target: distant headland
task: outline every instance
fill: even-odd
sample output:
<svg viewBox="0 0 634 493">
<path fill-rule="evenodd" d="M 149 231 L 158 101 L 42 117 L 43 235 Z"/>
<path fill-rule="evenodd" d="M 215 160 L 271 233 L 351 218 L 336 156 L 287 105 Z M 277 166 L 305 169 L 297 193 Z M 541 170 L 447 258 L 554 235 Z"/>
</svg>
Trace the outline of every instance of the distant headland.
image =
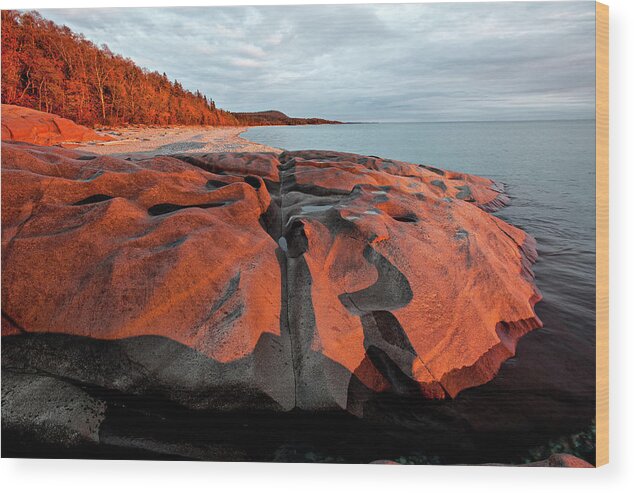
<svg viewBox="0 0 634 493">
<path fill-rule="evenodd" d="M 332 124 L 340 124 L 343 122 L 317 118 L 298 118 L 290 117 L 280 111 L 274 110 L 266 110 L 268 111 L 252 112 L 231 112 L 237 118 L 241 125 L 255 126 L 260 125 L 309 125 Z"/>
</svg>

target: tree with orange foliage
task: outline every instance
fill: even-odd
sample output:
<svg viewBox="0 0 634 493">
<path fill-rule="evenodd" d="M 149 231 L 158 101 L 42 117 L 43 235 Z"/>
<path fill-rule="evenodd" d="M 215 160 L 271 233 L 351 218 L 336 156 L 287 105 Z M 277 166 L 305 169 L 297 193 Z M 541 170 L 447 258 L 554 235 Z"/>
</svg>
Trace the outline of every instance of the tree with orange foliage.
<svg viewBox="0 0 634 493">
<path fill-rule="evenodd" d="M 100 48 L 80 35 L 73 33 L 67 26 L 60 26 L 41 17 L 38 13 L 2 10 L 2 102 L 24 106 L 57 114 L 85 125 L 110 125 L 133 124 L 166 125 L 178 124 L 193 125 L 236 125 L 240 123 L 232 113 L 217 109 L 214 103 L 199 92 L 186 91 L 179 82 L 169 82 L 167 75 L 148 71 L 139 67 L 131 60 L 112 53 L 105 45 Z"/>
</svg>

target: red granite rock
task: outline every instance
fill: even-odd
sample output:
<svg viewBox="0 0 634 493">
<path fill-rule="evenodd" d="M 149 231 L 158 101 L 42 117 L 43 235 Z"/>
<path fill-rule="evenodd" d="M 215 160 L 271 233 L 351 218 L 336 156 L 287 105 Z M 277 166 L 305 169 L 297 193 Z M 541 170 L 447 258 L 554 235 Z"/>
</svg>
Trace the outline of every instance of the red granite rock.
<svg viewBox="0 0 634 493">
<path fill-rule="evenodd" d="M 288 168 L 281 180 L 292 181 L 282 200 L 284 224 L 291 254 L 296 243 L 309 272 L 312 293 L 309 317 L 314 317 L 314 335 L 309 349 L 326 357 L 306 371 L 306 380 L 320 379 L 330 391 L 330 398 L 341 406 L 350 405 L 349 394 L 340 392 L 342 379 L 356 378 L 373 391 L 420 392 L 430 398 L 455 397 L 460 390 L 485 383 L 494 377 L 503 361 L 514 355 L 516 342 L 523 334 L 541 325 L 532 308 L 540 298 L 529 267 L 536 256 L 534 239 L 488 213 L 494 203 L 503 203 L 499 186 L 487 179 L 425 168 L 417 165 L 336 153 L 303 151 L 281 155 Z M 345 375 L 328 361 L 335 361 L 349 371 Z M 339 194 L 329 199 L 326 189 Z"/>
<path fill-rule="evenodd" d="M 45 153 L 31 146 L 3 144 L 2 193 L 3 309 L 15 323 L 9 325 L 6 333 L 15 333 L 14 325 L 30 333 L 56 332 L 109 340 L 143 336 L 162 336 L 192 348 L 219 363 L 230 363 L 252 355 L 262 334 L 280 335 L 280 269 L 275 255 L 276 243 L 261 227 L 258 220 L 271 201 L 267 189 L 256 180 L 257 188 L 240 178 L 215 175 L 168 156 L 135 162 L 50 149 Z M 275 396 L 284 403 L 284 396 Z"/>
<path fill-rule="evenodd" d="M 586 461 L 571 454 L 563 453 L 556 453 L 544 460 L 530 463 L 523 465 L 526 467 L 551 467 L 574 468 L 594 468 L 594 466 Z"/>
<path fill-rule="evenodd" d="M 70 120 L 53 114 L 14 105 L 2 104 L 2 140 L 17 141 L 41 145 L 48 145 L 94 141 L 111 141 L 112 137 L 98 134 L 85 126 L 79 125 Z"/>
<path fill-rule="evenodd" d="M 3 335 L 18 337 L 22 333 L 54 333 L 125 343 L 125 361 L 114 361 L 107 351 L 93 354 L 94 367 L 108 367 L 114 376 L 73 361 L 51 349 L 30 360 L 52 374 L 141 394 L 151 387 L 189 405 L 218 408 L 252 407 L 297 408 L 313 410 L 341 408 L 360 415 L 367 397 L 374 393 L 421 394 L 428 398 L 446 398 L 493 379 L 503 361 L 513 355 L 518 337 L 541 325 L 532 308 L 539 298 L 529 266 L 536 256 L 533 238 L 487 212 L 506 202 L 500 186 L 487 179 L 412 164 L 350 154 L 312 151 L 281 154 L 166 156 L 134 161 L 56 149 L 4 143 L 2 157 L 2 270 Z M 165 340 L 187 348 L 167 352 Z"/>
</svg>

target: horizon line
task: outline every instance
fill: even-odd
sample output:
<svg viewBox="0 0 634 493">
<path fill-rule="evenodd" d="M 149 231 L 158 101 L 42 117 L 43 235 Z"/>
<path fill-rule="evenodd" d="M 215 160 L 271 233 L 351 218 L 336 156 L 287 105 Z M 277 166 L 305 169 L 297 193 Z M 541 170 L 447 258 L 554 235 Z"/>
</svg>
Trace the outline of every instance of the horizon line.
<svg viewBox="0 0 634 493">
<path fill-rule="evenodd" d="M 375 124 L 398 123 L 508 123 L 531 122 L 544 122 L 551 121 L 555 122 L 570 121 L 596 121 L 596 118 L 556 118 L 554 119 L 533 119 L 511 120 L 455 120 L 427 121 L 341 121 L 342 124 Z"/>
</svg>

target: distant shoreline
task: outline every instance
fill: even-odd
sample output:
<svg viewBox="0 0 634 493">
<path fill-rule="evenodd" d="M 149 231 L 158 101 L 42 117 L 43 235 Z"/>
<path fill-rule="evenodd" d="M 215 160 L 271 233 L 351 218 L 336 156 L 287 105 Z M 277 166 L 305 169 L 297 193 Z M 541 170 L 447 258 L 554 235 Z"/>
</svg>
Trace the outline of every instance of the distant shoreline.
<svg viewBox="0 0 634 493">
<path fill-rule="evenodd" d="M 241 135 L 252 128 L 260 128 L 264 126 L 287 127 L 287 124 L 272 125 L 216 126 L 188 126 L 184 125 L 162 126 L 149 126 L 133 125 L 124 127 L 106 128 L 97 129 L 98 133 L 113 137 L 115 140 L 108 142 L 89 142 L 77 146 L 77 150 L 103 155 L 149 157 L 156 155 L 163 155 L 183 153 L 230 152 L 265 152 L 282 153 L 282 149 L 251 141 Z M 420 124 L 439 124 L 462 123 L 466 124 L 485 123 L 527 123 L 532 121 L 527 120 L 498 122 L 491 121 L 483 122 L 343 122 L 336 125 Z M 538 121 L 562 121 L 560 120 L 534 120 Z M 588 121 L 586 120 L 564 120 L 568 121 Z M 308 126 L 306 125 L 291 125 L 295 126 Z"/>
</svg>

